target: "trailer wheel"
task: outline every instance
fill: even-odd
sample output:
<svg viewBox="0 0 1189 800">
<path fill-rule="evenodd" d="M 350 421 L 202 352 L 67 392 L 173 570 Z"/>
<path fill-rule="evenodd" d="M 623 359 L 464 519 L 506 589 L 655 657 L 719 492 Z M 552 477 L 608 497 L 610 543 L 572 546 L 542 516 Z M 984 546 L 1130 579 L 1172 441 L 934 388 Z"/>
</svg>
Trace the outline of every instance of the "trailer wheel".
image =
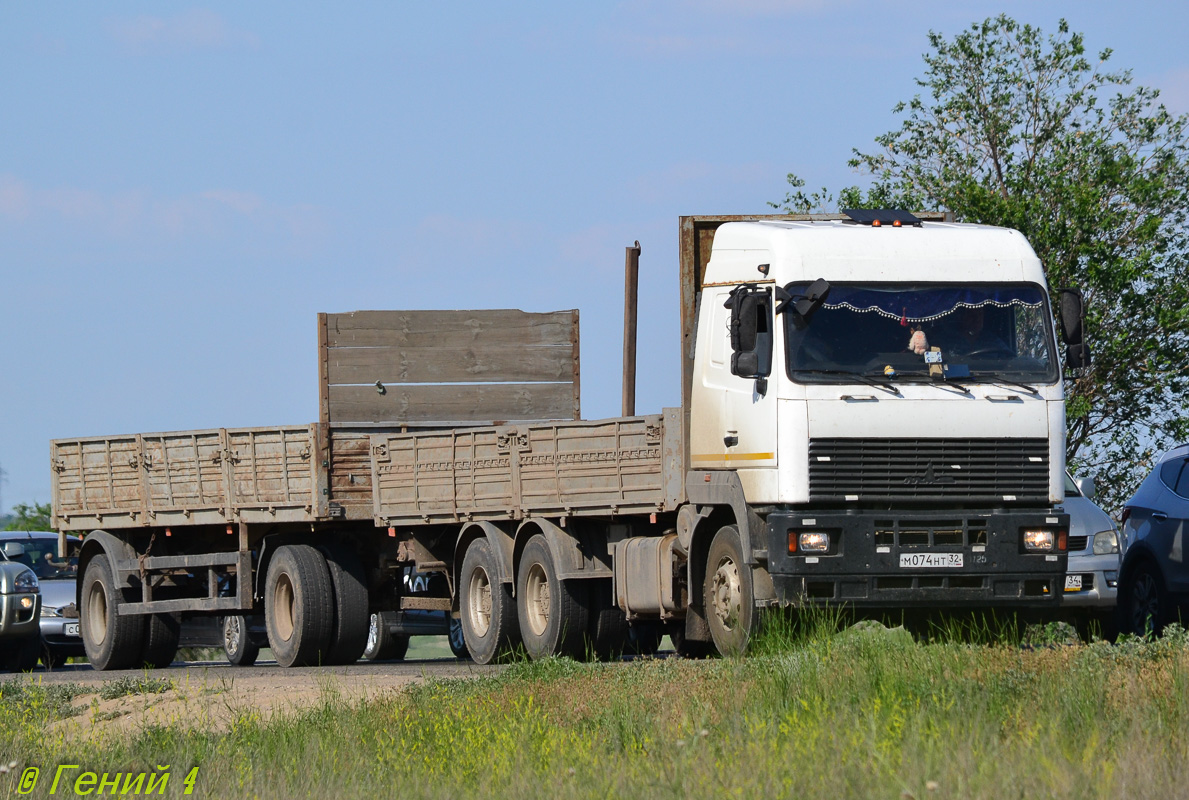
<svg viewBox="0 0 1189 800">
<path fill-rule="evenodd" d="M 345 547 L 320 548 L 325 555 L 334 594 L 334 620 L 329 648 L 324 664 L 349 664 L 358 661 L 365 649 L 369 635 L 368 593 L 362 564 L 355 552 Z"/>
<path fill-rule="evenodd" d="M 518 641 L 516 606 L 508 586 L 498 579 L 497 563 L 487 539 L 479 538 L 470 543 L 463 559 L 458 586 L 463 639 L 472 659 L 478 664 L 487 664 L 514 647 Z"/>
<path fill-rule="evenodd" d="M 710 544 L 705 572 L 703 598 L 706 616 L 714 645 L 721 655 L 741 654 L 746 649 L 756 617 L 751 571 L 745 561 L 737 528 L 733 525 L 721 527 Z"/>
<path fill-rule="evenodd" d="M 326 662 L 334 623 L 334 598 L 329 571 L 325 560 L 317 550 L 307 545 L 286 545 L 277 549 L 270 562 L 266 578 L 265 595 L 266 626 L 271 649 L 278 663 L 284 667 L 318 665 Z"/>
<path fill-rule="evenodd" d="M 517 580 L 517 608 L 521 632 L 528 655 L 535 660 L 554 655 L 567 655 L 577 658 L 583 655 L 589 616 L 587 605 L 587 588 L 583 581 L 563 581 L 558 578 L 551 552 L 543 536 L 535 535 L 527 543 L 522 553 Z"/>
<path fill-rule="evenodd" d="M 260 649 L 250 638 L 248 619 L 243 616 L 237 615 L 223 618 L 222 628 L 223 648 L 228 661 L 234 666 L 252 666 L 258 658 Z"/>
<path fill-rule="evenodd" d="M 389 627 L 390 617 L 394 612 L 378 612 L 370 615 L 368 633 L 363 654 L 365 658 L 372 661 L 403 660 L 406 656 L 410 641 L 410 636 L 392 634 Z"/>
<path fill-rule="evenodd" d="M 177 653 L 180 635 L 180 621 L 175 614 L 164 613 L 147 615 L 145 626 L 144 646 L 139 660 L 142 665 L 155 669 L 169 667 Z"/>
<path fill-rule="evenodd" d="M 466 645 L 461 619 L 452 617 L 449 622 L 449 627 L 448 640 L 450 648 L 454 656 L 459 659 L 467 659 L 471 656 Z"/>
<path fill-rule="evenodd" d="M 141 657 L 145 630 L 144 617 L 139 615 L 120 615 L 116 609 L 123 598 L 122 591 L 114 585 L 107 555 L 97 555 L 88 562 L 84 575 L 81 592 L 80 631 L 88 660 L 93 668 L 100 671 L 122 669 L 137 666 L 137 660 Z"/>
</svg>

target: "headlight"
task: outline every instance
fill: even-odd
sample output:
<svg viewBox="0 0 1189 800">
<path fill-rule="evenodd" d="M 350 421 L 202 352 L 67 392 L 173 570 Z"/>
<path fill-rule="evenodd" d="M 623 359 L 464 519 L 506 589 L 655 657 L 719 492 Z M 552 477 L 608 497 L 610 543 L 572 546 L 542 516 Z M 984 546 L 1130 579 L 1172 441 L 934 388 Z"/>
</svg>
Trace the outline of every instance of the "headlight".
<svg viewBox="0 0 1189 800">
<path fill-rule="evenodd" d="M 34 572 L 30 570 L 25 570 L 17 576 L 14 582 L 14 591 L 17 593 L 33 593 L 39 591 L 39 582 Z"/>
<path fill-rule="evenodd" d="M 1093 554 L 1098 555 L 1113 554 L 1119 552 L 1119 546 L 1117 532 L 1113 529 L 1095 533 L 1093 539 Z"/>
<path fill-rule="evenodd" d="M 829 537 L 828 533 L 820 532 L 802 532 L 799 536 L 799 548 L 802 552 L 813 553 L 824 553 L 829 551 Z"/>
<path fill-rule="evenodd" d="M 1055 539 L 1053 530 L 1035 529 L 1026 529 L 1023 533 L 1023 539 L 1025 550 L 1035 552 L 1046 551 L 1053 551 Z"/>
</svg>

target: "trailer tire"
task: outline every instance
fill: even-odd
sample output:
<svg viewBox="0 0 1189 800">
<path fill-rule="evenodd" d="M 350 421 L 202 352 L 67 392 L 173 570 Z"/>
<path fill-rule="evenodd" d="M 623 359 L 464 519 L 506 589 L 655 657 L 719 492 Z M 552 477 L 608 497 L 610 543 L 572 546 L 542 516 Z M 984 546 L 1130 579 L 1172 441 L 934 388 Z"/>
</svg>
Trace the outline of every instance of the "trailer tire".
<svg viewBox="0 0 1189 800">
<path fill-rule="evenodd" d="M 249 624 L 247 618 L 241 615 L 224 617 L 221 625 L 224 651 L 229 663 L 235 666 L 253 666 L 259 657 L 260 647 L 252 641 L 249 632 Z"/>
<path fill-rule="evenodd" d="M 93 669 L 103 671 L 135 667 L 142 654 L 145 630 L 144 617 L 139 615 L 119 615 L 117 607 L 124 599 L 122 591 L 114 584 L 107 556 L 101 554 L 93 557 L 87 564 L 80 593 L 82 604 L 80 611 L 80 631 L 88 660 Z"/>
<path fill-rule="evenodd" d="M 389 630 L 390 616 L 396 612 L 382 611 L 369 615 L 369 627 L 363 655 L 367 660 L 374 661 L 403 660 L 406 656 L 410 641 L 410 636 L 393 634 Z"/>
<path fill-rule="evenodd" d="M 487 664 L 511 651 L 519 642 L 516 605 L 508 585 L 499 580 L 498 563 L 487 538 L 477 538 L 470 543 L 463 558 L 458 585 L 460 612 L 464 642 L 471 658 L 478 664 Z"/>
<path fill-rule="evenodd" d="M 363 566 L 356 553 L 345 547 L 326 547 L 321 549 L 326 559 L 334 595 L 334 616 L 329 650 L 325 659 L 326 664 L 354 664 L 363 654 L 369 637 L 370 619 L 368 612 L 368 593 Z"/>
<path fill-rule="evenodd" d="M 551 551 L 545 537 L 538 534 L 529 539 L 522 552 L 517 578 L 517 607 L 520 629 L 526 650 L 531 658 L 536 660 L 553 655 L 566 655 L 576 658 L 582 658 L 589 621 L 589 611 L 587 605 L 587 587 L 584 581 L 564 581 L 558 578 Z"/>
<path fill-rule="evenodd" d="M 140 659 L 141 665 L 154 669 L 165 668 L 171 665 L 177 653 L 180 635 L 180 621 L 175 614 L 163 613 L 146 615 L 144 644 Z"/>
<path fill-rule="evenodd" d="M 755 607 L 751 569 L 745 561 L 738 529 L 733 524 L 722 528 L 715 534 L 708 551 L 703 588 L 703 605 L 715 648 L 723 655 L 741 655 L 746 649 L 758 616 Z"/>
<path fill-rule="evenodd" d="M 266 628 L 271 649 L 279 665 L 284 667 L 326 664 L 334 621 L 334 596 L 327 562 L 316 549 L 307 545 L 284 545 L 276 550 L 269 564 L 265 587 Z"/>
</svg>

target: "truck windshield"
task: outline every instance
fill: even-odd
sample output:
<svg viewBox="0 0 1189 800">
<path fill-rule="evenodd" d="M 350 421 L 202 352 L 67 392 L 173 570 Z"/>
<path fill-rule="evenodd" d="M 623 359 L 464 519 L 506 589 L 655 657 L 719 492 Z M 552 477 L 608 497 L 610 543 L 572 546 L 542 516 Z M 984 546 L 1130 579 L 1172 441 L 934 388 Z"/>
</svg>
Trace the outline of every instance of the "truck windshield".
<svg viewBox="0 0 1189 800">
<path fill-rule="evenodd" d="M 1036 284 L 844 284 L 831 284 L 829 296 L 807 323 L 792 314 L 785 313 L 787 366 L 791 379 L 801 382 L 840 383 L 853 381 L 845 373 L 893 377 L 897 381 L 929 378 L 931 364 L 941 364 L 945 377 L 965 383 L 993 382 L 997 379 L 1050 383 L 1058 379 L 1047 296 Z M 786 288 L 793 294 L 804 290 L 809 284 L 793 284 Z"/>
</svg>

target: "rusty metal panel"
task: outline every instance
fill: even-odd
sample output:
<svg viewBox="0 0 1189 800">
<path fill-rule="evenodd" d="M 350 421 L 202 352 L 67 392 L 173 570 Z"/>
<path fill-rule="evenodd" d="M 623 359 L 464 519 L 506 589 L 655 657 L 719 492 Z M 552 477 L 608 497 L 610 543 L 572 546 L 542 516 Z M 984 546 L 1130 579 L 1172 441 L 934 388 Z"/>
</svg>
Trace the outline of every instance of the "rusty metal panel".
<svg viewBox="0 0 1189 800">
<path fill-rule="evenodd" d="M 141 436 L 143 452 L 143 470 L 147 487 L 146 517 L 157 524 L 218 523 L 226 521 L 226 476 L 222 438 L 219 430 L 145 434 Z"/>
<path fill-rule="evenodd" d="M 425 425 L 498 423 L 508 421 L 579 418 L 577 310 L 532 314 L 514 310 L 479 311 L 367 311 L 319 315 L 320 420 L 336 427 L 409 424 Z"/>
<path fill-rule="evenodd" d="M 141 454 L 138 437 L 130 435 L 53 441 L 51 445 L 52 466 L 55 476 L 52 503 L 59 528 L 69 530 L 92 528 L 102 524 L 108 527 L 139 527 L 144 523 L 138 518 L 144 510 L 141 470 Z"/>
<path fill-rule="evenodd" d="M 364 423 L 383 425 L 418 424 L 474 424 L 493 421 L 534 420 L 566 418 L 572 413 L 574 404 L 572 386 L 568 383 L 534 383 L 530 384 L 465 384 L 403 385 L 387 387 L 382 395 L 374 386 L 331 386 L 329 391 L 332 425 L 352 426 Z"/>
<path fill-rule="evenodd" d="M 382 432 L 371 438 L 377 524 L 386 525 L 449 522 L 472 519 L 517 519 L 530 515 L 605 515 L 660 512 L 667 507 L 662 443 L 664 436 L 663 417 L 657 415 L 594 421 L 573 421 L 423 432 Z"/>
<path fill-rule="evenodd" d="M 329 467 L 327 477 L 329 500 L 342 509 L 341 513 L 345 519 L 371 519 L 373 515 L 373 486 L 371 449 L 371 433 L 367 431 L 332 429 L 330 433 Z"/>
</svg>

